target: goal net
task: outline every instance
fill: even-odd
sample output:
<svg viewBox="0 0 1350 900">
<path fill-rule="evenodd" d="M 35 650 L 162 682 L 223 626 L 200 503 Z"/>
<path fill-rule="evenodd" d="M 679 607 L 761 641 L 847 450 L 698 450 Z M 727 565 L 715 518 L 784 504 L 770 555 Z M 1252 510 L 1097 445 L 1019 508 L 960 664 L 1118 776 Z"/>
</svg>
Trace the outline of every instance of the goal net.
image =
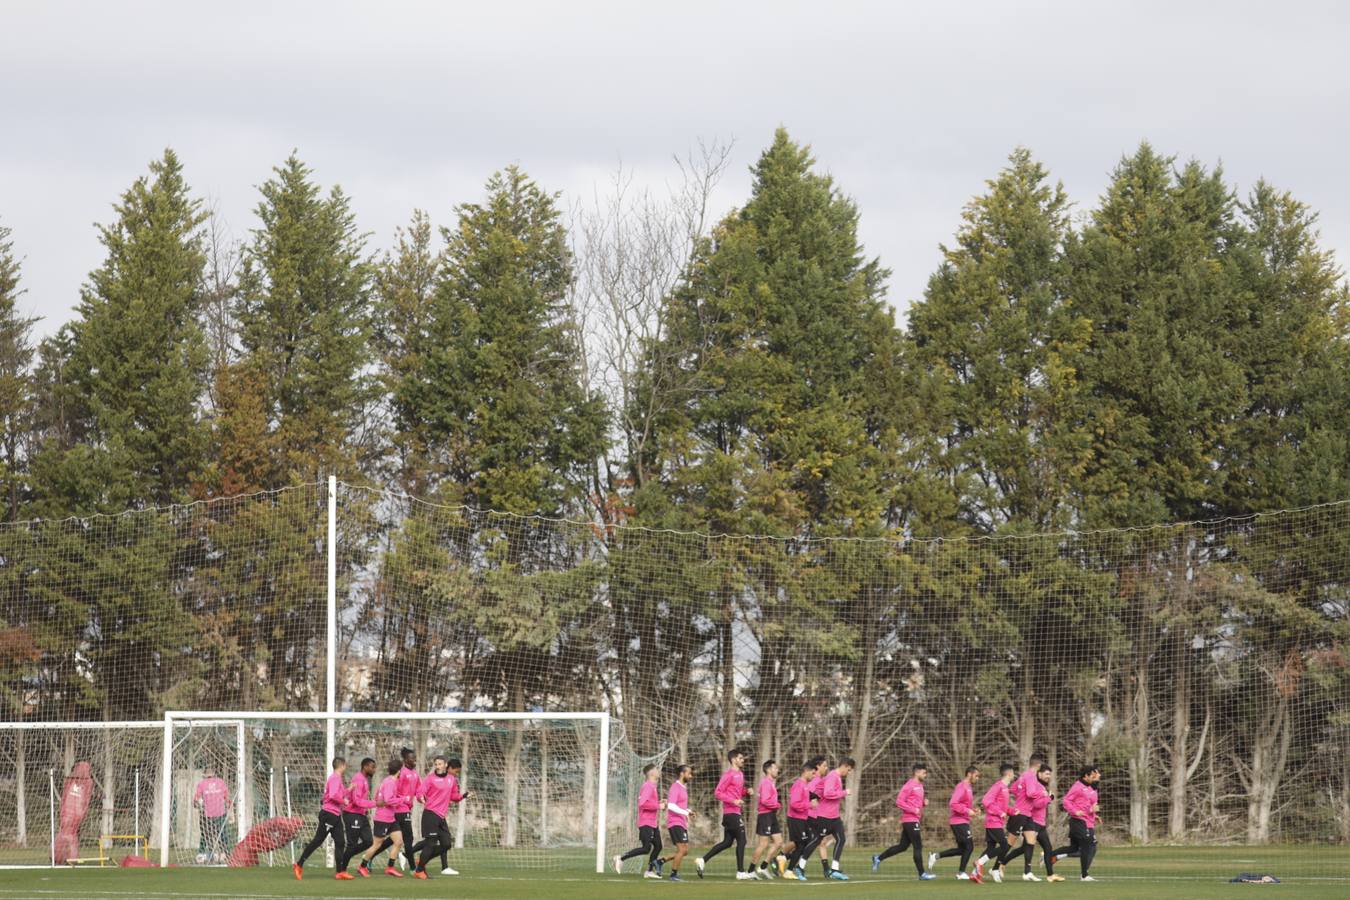
<svg viewBox="0 0 1350 900">
<path fill-rule="evenodd" d="M 233 802 L 226 820 L 240 839 L 254 826 L 272 818 L 303 819 L 303 825 L 292 839 L 258 859 L 264 865 L 290 865 L 313 835 L 332 756 L 345 758 L 348 784 L 368 758 L 376 764 L 369 785 L 372 796 L 406 747 L 414 752 L 418 774 L 430 773 L 436 756 L 461 761 L 460 784 L 472 797 L 452 807 L 446 821 L 454 838 L 453 856 L 480 871 L 503 869 L 594 869 L 605 852 L 603 825 L 611 793 L 620 804 L 626 799 L 624 755 L 609 752 L 608 717 L 602 713 L 510 714 L 403 713 L 343 713 L 331 718 L 302 713 L 235 713 L 170 712 L 165 719 L 166 759 L 174 788 L 164 800 L 163 830 L 156 840 L 164 864 L 189 865 L 217 862 L 202 838 L 215 830 L 191 797 L 209 770 L 228 775 Z M 414 836 L 421 840 L 421 803 L 411 811 Z M 334 751 L 327 751 L 330 721 Z M 617 778 L 610 791 L 611 770 Z"/>
</svg>

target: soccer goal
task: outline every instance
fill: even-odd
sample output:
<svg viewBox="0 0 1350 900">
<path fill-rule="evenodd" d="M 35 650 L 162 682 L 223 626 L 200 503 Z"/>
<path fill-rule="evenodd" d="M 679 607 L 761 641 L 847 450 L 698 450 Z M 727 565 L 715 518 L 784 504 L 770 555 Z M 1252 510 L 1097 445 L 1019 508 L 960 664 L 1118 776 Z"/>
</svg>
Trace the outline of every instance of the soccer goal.
<svg viewBox="0 0 1350 900">
<path fill-rule="evenodd" d="M 146 839 L 154 832 L 162 756 L 162 721 L 56 722 L 0 722 L 0 769 L 7 773 L 0 786 L 0 866 L 19 867 L 96 863 L 112 859 L 112 838 L 144 848 L 130 836 Z"/>
<path fill-rule="evenodd" d="M 160 864 L 190 865 L 217 862 L 210 842 L 222 823 L 230 828 L 229 844 L 244 838 L 251 828 L 269 820 L 302 818 L 303 824 L 288 843 L 265 850 L 258 863 L 289 866 L 313 832 L 332 755 L 347 759 L 347 779 L 358 773 L 362 759 L 374 759 L 377 769 L 370 782 L 372 795 L 387 773 L 387 766 L 405 747 L 414 750 L 419 774 L 428 771 L 437 755 L 462 761 L 461 785 L 473 795 L 451 809 L 448 821 L 454 840 L 453 858 L 483 869 L 603 869 L 606 844 L 605 827 L 612 769 L 608 713 L 594 712 L 559 713 L 249 712 L 171 711 L 161 723 L 163 752 L 157 844 Z M 230 772 L 232 805 L 221 824 L 193 800 L 195 788 L 207 775 L 208 764 L 217 776 Z M 415 836 L 420 839 L 421 806 L 411 816 Z"/>
</svg>

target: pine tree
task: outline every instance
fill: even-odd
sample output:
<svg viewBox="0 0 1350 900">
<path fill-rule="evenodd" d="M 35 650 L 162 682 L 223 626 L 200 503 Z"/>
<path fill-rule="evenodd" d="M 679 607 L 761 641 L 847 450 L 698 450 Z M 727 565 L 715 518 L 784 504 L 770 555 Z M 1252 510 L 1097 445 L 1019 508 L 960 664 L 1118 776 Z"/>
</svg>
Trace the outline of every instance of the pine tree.
<svg viewBox="0 0 1350 900">
<path fill-rule="evenodd" d="M 331 474 L 354 478 L 372 447 L 364 426 L 373 394 L 368 371 L 371 267 L 364 257 L 364 238 L 357 230 L 346 195 L 336 186 L 325 196 L 311 178 L 311 170 L 293 153 L 260 188 L 262 198 L 255 210 L 260 222 L 246 248 L 239 286 L 238 324 L 245 365 L 258 376 L 269 425 L 270 463 L 264 486 L 273 487 L 296 481 L 314 481 Z"/>
<path fill-rule="evenodd" d="M 31 434 L 34 390 L 31 370 L 35 352 L 30 336 L 32 327 L 39 319 L 22 316 L 18 308 L 19 297 L 25 292 L 20 288 L 21 263 L 14 255 L 10 229 L 0 224 L 0 493 L 6 505 L 6 518 L 11 521 L 17 518 L 21 499 L 26 489 L 26 454 Z"/>
</svg>

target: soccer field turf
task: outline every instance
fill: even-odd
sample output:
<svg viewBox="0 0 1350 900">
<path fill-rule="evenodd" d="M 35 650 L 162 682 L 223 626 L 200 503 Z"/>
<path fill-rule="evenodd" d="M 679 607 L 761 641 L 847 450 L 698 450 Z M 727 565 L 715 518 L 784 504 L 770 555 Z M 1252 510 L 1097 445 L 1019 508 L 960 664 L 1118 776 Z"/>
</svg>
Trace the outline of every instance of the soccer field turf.
<svg viewBox="0 0 1350 900">
<path fill-rule="evenodd" d="M 893 896 L 898 892 L 937 898 L 967 896 L 974 890 L 1026 896 L 1046 891 L 1089 894 L 1101 898 L 1199 898 L 1215 896 L 1244 896 L 1258 887 L 1224 883 L 1240 871 L 1268 872 L 1287 881 L 1279 890 L 1302 897 L 1350 897 L 1350 853 L 1341 848 L 1106 848 L 1099 856 L 1092 873 L 1101 880 L 1093 884 L 1079 884 L 1076 860 L 1059 867 L 1068 880 L 1060 884 L 1012 882 L 980 885 L 953 880 L 954 867 L 940 863 L 936 882 L 918 882 L 908 857 L 893 859 L 875 876 L 863 853 L 846 855 L 845 868 L 855 879 L 847 883 L 823 881 L 818 863 L 808 870 L 809 883 L 742 883 L 733 881 L 725 859 L 712 862 L 706 879 L 699 881 L 689 864 L 687 884 L 643 880 L 637 875 L 526 871 L 493 865 L 490 857 L 452 859 L 464 874 L 457 877 L 433 877 L 426 882 L 376 875 L 350 882 L 336 882 L 329 870 L 310 864 L 303 882 L 295 882 L 287 866 L 249 870 L 210 869 L 132 870 L 100 869 L 0 871 L 0 898 L 59 900 L 66 898 L 150 898 L 154 900 L 253 898 L 335 897 L 362 900 L 415 897 L 616 900 L 651 894 L 684 894 L 707 899 L 741 897 L 748 892 L 766 898 L 824 891 L 855 897 Z M 1318 872 L 1318 878 L 1295 877 L 1291 871 Z"/>
</svg>

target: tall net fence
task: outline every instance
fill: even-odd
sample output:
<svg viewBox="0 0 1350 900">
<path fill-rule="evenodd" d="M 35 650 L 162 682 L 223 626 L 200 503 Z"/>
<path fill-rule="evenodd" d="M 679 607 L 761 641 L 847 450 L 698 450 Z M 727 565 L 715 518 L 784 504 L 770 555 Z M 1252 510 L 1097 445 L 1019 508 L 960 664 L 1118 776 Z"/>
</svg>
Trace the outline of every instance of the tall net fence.
<svg viewBox="0 0 1350 900">
<path fill-rule="evenodd" d="M 1103 764 L 1101 840 L 1253 845 L 1350 842 L 1350 667 L 1347 663 L 1350 502 L 1221 521 L 1122 530 L 955 540 L 819 540 L 710 535 L 508 516 L 428 503 L 387 492 L 343 485 L 337 499 L 337 708 L 386 712 L 607 710 L 617 722 L 615 784 L 622 785 L 638 761 L 694 764 L 695 842 L 714 837 L 712 790 L 726 747 L 742 745 L 753 763 L 777 757 L 788 771 L 814 753 L 858 758 L 843 818 L 854 840 L 875 844 L 894 836 L 894 793 L 913 762 L 927 763 L 935 808 L 971 762 L 988 772 L 1040 749 L 1051 759 L 1058 794 L 1085 761 Z M 303 485 L 283 491 L 108 518 L 14 524 L 0 528 L 0 701 L 6 721 L 154 719 L 166 709 L 315 711 L 325 702 L 327 485 Z M 0 841 L 10 841 L 18 796 L 16 784 L 0 777 Z M 620 842 L 632 830 L 631 800 L 611 803 L 609 829 Z M 946 819 L 931 812 L 925 825 L 941 841 Z M 1310 864 L 1330 873 L 1334 856 Z"/>
</svg>

